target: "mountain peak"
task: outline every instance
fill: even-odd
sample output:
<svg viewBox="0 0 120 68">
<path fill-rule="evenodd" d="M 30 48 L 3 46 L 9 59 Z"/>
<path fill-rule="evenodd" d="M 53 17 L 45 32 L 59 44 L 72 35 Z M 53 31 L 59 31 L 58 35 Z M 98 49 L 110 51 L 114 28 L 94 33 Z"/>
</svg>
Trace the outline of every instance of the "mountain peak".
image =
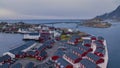
<svg viewBox="0 0 120 68">
<path fill-rule="evenodd" d="M 96 18 L 107 19 L 119 19 L 120 21 L 120 4 L 115 10 L 109 13 L 105 13 L 105 14 L 98 16 L 94 17 Z"/>
</svg>

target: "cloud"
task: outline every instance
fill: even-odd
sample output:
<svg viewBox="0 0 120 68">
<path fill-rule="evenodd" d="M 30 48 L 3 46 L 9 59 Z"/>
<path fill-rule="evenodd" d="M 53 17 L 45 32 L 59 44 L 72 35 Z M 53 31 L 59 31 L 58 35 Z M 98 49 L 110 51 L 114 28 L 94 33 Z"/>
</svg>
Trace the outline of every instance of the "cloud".
<svg viewBox="0 0 120 68">
<path fill-rule="evenodd" d="M 6 10 L 6 14 L 7 13 L 11 12 L 10 9 L 11 10 L 15 12 L 12 12 L 13 13 L 13 16 L 17 16 L 18 18 L 18 16 L 22 18 L 33 18 L 31 17 L 36 18 L 91 18 L 97 15 L 103 14 L 104 13 L 109 12 L 116 8 L 117 5 L 116 4 L 115 0 L 0 0 L 0 5 L 2 8 L 9 9 L 9 10 L 8 12 Z"/>
</svg>

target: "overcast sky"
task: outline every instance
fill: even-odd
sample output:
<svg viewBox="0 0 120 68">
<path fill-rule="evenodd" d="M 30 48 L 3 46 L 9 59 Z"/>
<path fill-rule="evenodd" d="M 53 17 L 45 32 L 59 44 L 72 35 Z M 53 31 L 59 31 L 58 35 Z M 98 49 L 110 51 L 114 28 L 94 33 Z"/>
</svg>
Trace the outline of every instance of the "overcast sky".
<svg viewBox="0 0 120 68">
<path fill-rule="evenodd" d="M 0 0 L 0 19 L 81 19 L 92 18 L 96 16 L 97 15 L 99 15 L 103 14 L 107 12 L 111 12 L 112 10 L 116 9 L 119 4 L 120 6 L 120 0 Z"/>
</svg>

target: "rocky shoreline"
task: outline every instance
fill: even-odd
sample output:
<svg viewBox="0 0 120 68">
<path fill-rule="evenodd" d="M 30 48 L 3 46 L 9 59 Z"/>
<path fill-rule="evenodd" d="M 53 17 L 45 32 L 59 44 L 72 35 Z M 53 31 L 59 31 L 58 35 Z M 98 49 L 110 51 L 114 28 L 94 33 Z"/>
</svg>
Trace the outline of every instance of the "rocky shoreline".
<svg viewBox="0 0 120 68">
<path fill-rule="evenodd" d="M 78 24 L 81 26 L 91 27 L 96 28 L 107 28 L 111 27 L 112 24 L 107 22 L 105 22 L 99 19 L 90 19 L 92 20 L 83 21 L 85 22 Z"/>
</svg>

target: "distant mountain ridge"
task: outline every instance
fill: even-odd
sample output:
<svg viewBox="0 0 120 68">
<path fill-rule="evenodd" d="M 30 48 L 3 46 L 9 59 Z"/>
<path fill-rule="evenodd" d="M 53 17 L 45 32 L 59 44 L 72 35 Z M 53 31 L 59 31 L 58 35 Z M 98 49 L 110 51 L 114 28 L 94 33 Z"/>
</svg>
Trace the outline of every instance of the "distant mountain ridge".
<svg viewBox="0 0 120 68">
<path fill-rule="evenodd" d="M 115 10 L 109 13 L 106 13 L 102 15 L 94 17 L 96 18 L 105 19 L 103 20 L 107 19 L 120 20 L 120 4 Z"/>
</svg>

